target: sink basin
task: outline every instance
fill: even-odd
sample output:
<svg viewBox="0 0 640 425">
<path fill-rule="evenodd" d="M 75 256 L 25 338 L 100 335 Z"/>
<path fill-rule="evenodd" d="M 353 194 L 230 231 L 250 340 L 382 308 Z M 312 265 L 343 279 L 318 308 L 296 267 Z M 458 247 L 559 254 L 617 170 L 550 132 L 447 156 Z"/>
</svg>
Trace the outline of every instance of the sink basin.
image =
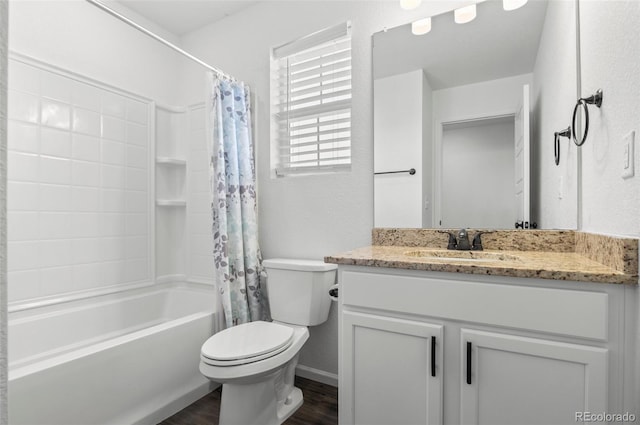
<svg viewBox="0 0 640 425">
<path fill-rule="evenodd" d="M 418 257 L 428 259 L 441 260 L 470 261 L 477 262 L 482 261 L 486 262 L 515 261 L 520 261 L 519 257 L 513 255 L 496 252 L 472 251 L 440 250 L 411 250 L 404 253 L 405 256 Z"/>
</svg>

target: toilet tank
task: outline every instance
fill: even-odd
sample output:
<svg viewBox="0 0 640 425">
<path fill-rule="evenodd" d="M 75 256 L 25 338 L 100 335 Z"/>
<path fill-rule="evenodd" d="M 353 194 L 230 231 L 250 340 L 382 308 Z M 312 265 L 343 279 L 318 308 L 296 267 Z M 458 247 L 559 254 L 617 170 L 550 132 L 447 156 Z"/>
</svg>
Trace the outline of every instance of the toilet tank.
<svg viewBox="0 0 640 425">
<path fill-rule="evenodd" d="M 328 293 L 329 289 L 335 282 L 337 265 L 315 260 L 285 259 L 270 259 L 262 261 L 268 275 L 267 286 L 269 302 L 272 320 L 302 326 L 312 326 L 320 324 L 327 320 L 331 302 Z"/>
</svg>

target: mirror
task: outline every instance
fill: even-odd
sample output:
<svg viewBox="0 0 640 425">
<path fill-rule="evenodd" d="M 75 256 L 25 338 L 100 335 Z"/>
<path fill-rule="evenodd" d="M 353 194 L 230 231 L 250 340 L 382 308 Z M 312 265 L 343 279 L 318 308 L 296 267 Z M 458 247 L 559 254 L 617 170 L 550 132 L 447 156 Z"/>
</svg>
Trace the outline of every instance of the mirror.
<svg viewBox="0 0 640 425">
<path fill-rule="evenodd" d="M 554 165 L 554 133 L 568 126 L 577 92 L 575 2 L 530 1 L 517 10 L 504 11 L 502 1 L 489 0 L 476 4 L 477 18 L 465 24 L 456 24 L 452 12 L 431 17 L 431 30 L 423 35 L 413 35 L 411 23 L 373 34 L 374 122 L 374 223 L 376 227 L 511 228 L 515 227 L 575 228 L 577 224 L 577 154 L 566 141 L 560 141 L 561 163 Z"/>
</svg>

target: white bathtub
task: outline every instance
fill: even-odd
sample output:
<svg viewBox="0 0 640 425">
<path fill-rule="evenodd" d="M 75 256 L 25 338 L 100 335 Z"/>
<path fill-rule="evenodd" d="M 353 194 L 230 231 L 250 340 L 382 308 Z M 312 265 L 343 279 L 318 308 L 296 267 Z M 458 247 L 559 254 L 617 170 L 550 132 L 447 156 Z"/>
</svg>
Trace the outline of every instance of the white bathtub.
<svg viewBox="0 0 640 425">
<path fill-rule="evenodd" d="M 214 291 L 203 286 L 191 287 L 183 285 L 130 291 L 52 306 L 35 308 L 9 313 L 9 423 L 14 424 L 82 425 L 93 424 L 154 424 L 209 392 L 214 387 L 198 372 L 200 346 L 217 328 Z"/>
</svg>

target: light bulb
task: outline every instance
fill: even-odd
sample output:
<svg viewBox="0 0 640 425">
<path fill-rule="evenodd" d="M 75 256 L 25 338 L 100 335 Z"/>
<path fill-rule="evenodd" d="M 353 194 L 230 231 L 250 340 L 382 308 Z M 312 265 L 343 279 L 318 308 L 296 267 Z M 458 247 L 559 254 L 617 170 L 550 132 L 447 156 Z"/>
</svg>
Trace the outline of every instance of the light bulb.
<svg viewBox="0 0 640 425">
<path fill-rule="evenodd" d="M 527 3 L 528 0 L 503 0 L 503 8 L 505 11 L 509 11 L 517 9 L 523 6 Z"/>
<path fill-rule="evenodd" d="M 457 9 L 454 12 L 454 19 L 455 23 L 460 24 L 471 22 L 476 16 L 476 5 L 475 4 L 468 6 Z"/>
<path fill-rule="evenodd" d="M 422 35 L 427 33 L 432 30 L 431 29 L 431 18 L 429 17 L 430 18 L 426 18 L 416 21 L 411 24 L 412 32 L 415 35 Z"/>
<path fill-rule="evenodd" d="M 423 0 L 400 0 L 400 5 L 402 9 L 407 10 L 411 10 L 416 8 L 420 6 L 422 1 Z"/>
</svg>

